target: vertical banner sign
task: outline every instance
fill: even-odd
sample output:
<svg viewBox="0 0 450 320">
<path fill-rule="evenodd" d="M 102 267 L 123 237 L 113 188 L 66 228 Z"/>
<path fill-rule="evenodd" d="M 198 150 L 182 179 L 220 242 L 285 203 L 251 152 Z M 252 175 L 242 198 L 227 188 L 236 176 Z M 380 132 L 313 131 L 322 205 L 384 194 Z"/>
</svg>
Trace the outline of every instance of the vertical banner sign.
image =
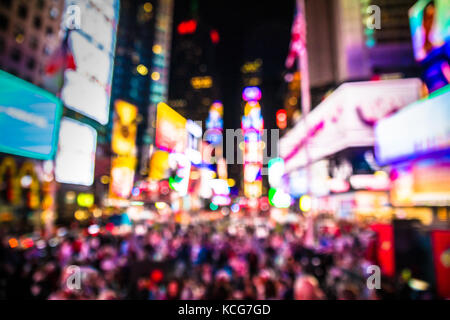
<svg viewBox="0 0 450 320">
<path fill-rule="evenodd" d="M 450 299 L 450 230 L 434 230 L 431 234 L 432 239 L 433 253 L 433 257 L 435 269 L 436 286 L 438 295 L 442 298 L 446 299 Z"/>
<path fill-rule="evenodd" d="M 125 199 L 130 196 L 133 187 L 136 162 L 136 140 L 137 128 L 136 119 L 138 110 L 136 106 L 118 99 L 115 103 L 115 113 L 112 137 L 112 149 L 115 155 L 112 161 L 111 172 L 110 194 L 110 198 L 121 199 Z"/>
<path fill-rule="evenodd" d="M 389 277 L 393 277 L 395 274 L 395 267 L 394 244 L 394 233 L 392 225 L 377 224 L 370 227 L 377 235 L 377 242 L 376 246 L 377 254 L 377 262 L 380 267 L 383 274 Z"/>
</svg>

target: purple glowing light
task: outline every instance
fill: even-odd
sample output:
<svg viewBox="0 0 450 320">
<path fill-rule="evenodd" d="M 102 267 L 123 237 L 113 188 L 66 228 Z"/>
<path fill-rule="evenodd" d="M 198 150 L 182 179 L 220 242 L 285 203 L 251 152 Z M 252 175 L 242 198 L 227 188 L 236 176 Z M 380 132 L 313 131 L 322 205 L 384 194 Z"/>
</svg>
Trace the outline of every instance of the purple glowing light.
<svg viewBox="0 0 450 320">
<path fill-rule="evenodd" d="M 257 87 L 247 87 L 243 90 L 242 97 L 244 101 L 259 101 L 261 98 L 261 90 Z"/>
</svg>

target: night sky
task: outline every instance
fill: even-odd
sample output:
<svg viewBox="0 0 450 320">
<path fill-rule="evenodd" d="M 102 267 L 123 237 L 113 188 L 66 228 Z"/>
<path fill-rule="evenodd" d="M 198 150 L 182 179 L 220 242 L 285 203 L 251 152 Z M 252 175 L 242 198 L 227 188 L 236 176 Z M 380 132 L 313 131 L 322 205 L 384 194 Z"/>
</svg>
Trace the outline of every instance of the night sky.
<svg viewBox="0 0 450 320">
<path fill-rule="evenodd" d="M 227 1 L 223 0 L 198 0 L 198 18 L 205 23 L 218 30 L 220 37 L 218 60 L 218 68 L 221 80 L 221 90 L 224 107 L 224 128 L 240 128 L 241 106 L 241 90 L 242 84 L 240 69 L 244 62 L 259 58 L 263 59 L 262 110 L 267 129 L 275 127 L 275 111 L 282 107 L 282 94 L 284 63 L 288 51 L 290 35 L 290 30 L 295 9 L 295 0 L 268 1 L 256 0 Z M 184 0 L 175 0 L 174 28 L 181 21 L 192 18 L 192 6 L 196 1 Z"/>
</svg>

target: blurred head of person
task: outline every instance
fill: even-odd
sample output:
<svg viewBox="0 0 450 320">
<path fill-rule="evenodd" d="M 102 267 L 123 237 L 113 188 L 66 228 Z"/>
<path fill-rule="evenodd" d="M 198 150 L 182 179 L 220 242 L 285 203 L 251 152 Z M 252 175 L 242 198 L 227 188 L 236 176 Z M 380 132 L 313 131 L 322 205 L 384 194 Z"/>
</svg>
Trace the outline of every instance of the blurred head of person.
<svg viewBox="0 0 450 320">
<path fill-rule="evenodd" d="M 230 275 L 226 270 L 222 269 L 223 270 L 219 270 L 216 275 L 216 281 L 219 283 L 225 283 L 229 282 L 230 278 Z"/>
<path fill-rule="evenodd" d="M 320 300 L 324 299 L 324 294 L 320 288 L 317 280 L 315 277 L 308 275 L 303 275 L 298 277 L 294 285 L 294 300 Z"/>
<path fill-rule="evenodd" d="M 99 295 L 98 298 L 98 300 L 116 300 L 117 298 L 117 297 L 116 293 L 112 290 L 102 290 Z"/>
<path fill-rule="evenodd" d="M 359 295 L 359 290 L 357 286 L 350 282 L 346 282 L 338 285 L 337 292 L 337 296 L 338 300 L 357 300 Z"/>
</svg>

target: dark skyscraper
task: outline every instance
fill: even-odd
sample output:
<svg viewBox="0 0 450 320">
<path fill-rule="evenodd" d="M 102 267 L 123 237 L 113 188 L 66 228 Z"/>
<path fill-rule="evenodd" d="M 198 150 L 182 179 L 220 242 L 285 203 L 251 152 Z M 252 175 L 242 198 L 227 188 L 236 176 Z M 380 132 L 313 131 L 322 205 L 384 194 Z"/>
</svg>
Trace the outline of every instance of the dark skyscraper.
<svg viewBox="0 0 450 320">
<path fill-rule="evenodd" d="M 198 12 L 198 1 L 191 1 L 189 8 L 184 7 L 185 3 L 176 3 L 174 22 L 174 38 L 172 50 L 170 83 L 169 98 L 169 104 L 183 116 L 187 116 L 193 120 L 205 121 L 210 107 L 215 100 L 221 100 L 220 91 L 220 81 L 217 69 L 217 46 L 220 41 L 220 36 L 218 31 L 210 27 L 202 18 Z"/>
</svg>

